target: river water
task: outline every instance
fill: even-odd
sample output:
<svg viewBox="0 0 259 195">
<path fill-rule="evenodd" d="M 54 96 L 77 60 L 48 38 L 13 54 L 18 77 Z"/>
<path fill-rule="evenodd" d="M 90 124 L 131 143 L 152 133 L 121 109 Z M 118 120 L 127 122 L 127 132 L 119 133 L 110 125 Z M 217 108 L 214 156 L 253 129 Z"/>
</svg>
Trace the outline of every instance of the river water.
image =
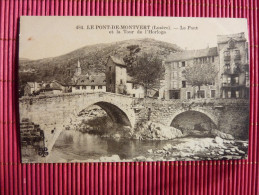
<svg viewBox="0 0 259 195">
<path fill-rule="evenodd" d="M 182 142 L 179 140 L 168 140 L 164 141 L 156 140 L 138 140 L 120 139 L 116 139 L 101 137 L 98 135 L 89 134 L 70 130 L 72 131 L 63 131 L 57 140 L 48 158 L 48 161 L 53 162 L 72 162 L 95 161 L 103 157 L 109 157 L 113 155 L 118 155 L 121 160 L 131 160 L 136 157 L 143 156 L 147 158 L 152 156 L 147 151 L 151 149 L 154 150 L 162 147 L 169 143 L 173 145 Z"/>
</svg>

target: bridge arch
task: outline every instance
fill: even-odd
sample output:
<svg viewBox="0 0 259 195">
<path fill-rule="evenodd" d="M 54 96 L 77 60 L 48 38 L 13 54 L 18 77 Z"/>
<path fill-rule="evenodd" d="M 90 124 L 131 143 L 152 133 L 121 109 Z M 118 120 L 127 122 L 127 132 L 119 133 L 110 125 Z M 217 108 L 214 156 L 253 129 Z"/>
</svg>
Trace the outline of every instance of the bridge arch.
<svg viewBox="0 0 259 195">
<path fill-rule="evenodd" d="M 93 105 L 96 105 L 102 108 L 108 115 L 112 120 L 114 122 L 123 125 L 133 127 L 134 125 L 134 121 L 130 120 L 130 116 L 127 115 L 122 109 L 115 105 L 114 104 L 103 101 L 100 101 L 88 106 L 89 107 Z"/>
<path fill-rule="evenodd" d="M 66 116 L 66 118 L 63 124 L 62 128 L 57 129 L 52 139 L 48 142 L 47 146 L 49 151 L 51 151 L 56 142 L 56 141 L 61 133 L 65 128 L 65 126 L 69 124 L 73 118 L 76 118 L 81 111 L 86 109 L 92 106 L 92 105 L 96 105 L 102 108 L 108 115 L 112 120 L 114 122 L 118 124 L 131 127 L 131 129 L 134 129 L 135 123 L 135 114 L 134 110 L 129 103 L 122 104 L 126 101 L 120 101 L 116 99 L 111 98 L 104 98 L 101 97 L 92 99 L 88 99 L 84 98 L 79 99 L 79 102 L 77 102 L 75 107 L 71 107 L 70 114 Z"/>
<path fill-rule="evenodd" d="M 213 128 L 217 128 L 218 126 L 218 121 L 217 117 L 210 113 L 201 109 L 197 108 L 193 109 L 185 110 L 187 109 L 182 109 L 174 113 L 170 118 L 170 119 L 167 124 L 168 126 L 172 126 L 177 125 L 177 120 L 178 122 L 180 121 L 187 117 L 188 118 L 193 117 L 193 120 L 196 120 L 197 118 L 197 121 L 193 121 L 192 124 L 193 125 L 196 123 L 194 122 L 204 122 L 211 123 L 211 124 Z M 188 124 L 185 125 L 188 126 Z M 200 121 L 199 120 L 200 118 Z"/>
</svg>

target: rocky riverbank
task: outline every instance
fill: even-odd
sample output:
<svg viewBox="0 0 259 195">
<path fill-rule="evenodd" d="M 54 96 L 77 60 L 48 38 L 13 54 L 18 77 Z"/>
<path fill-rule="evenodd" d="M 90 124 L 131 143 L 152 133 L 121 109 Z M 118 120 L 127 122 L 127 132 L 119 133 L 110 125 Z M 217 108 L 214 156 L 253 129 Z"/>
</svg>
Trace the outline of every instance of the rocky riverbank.
<svg viewBox="0 0 259 195">
<path fill-rule="evenodd" d="M 88 159 L 87 162 L 114 162 L 151 161 L 185 161 L 208 160 L 223 160 L 238 159 L 242 159 L 246 158 L 247 148 L 248 150 L 248 145 L 247 141 L 241 141 L 239 140 L 235 141 L 225 140 L 219 137 L 213 138 L 197 138 L 186 137 L 182 138 L 179 138 L 179 144 L 175 144 L 173 141 L 172 144 L 166 144 L 162 147 L 154 149 L 149 149 L 144 153 L 140 156 L 136 156 L 131 159 L 126 159 L 120 158 L 120 156 L 116 154 L 109 156 L 103 156 L 98 159 Z M 78 162 L 76 159 L 72 162 Z"/>
</svg>

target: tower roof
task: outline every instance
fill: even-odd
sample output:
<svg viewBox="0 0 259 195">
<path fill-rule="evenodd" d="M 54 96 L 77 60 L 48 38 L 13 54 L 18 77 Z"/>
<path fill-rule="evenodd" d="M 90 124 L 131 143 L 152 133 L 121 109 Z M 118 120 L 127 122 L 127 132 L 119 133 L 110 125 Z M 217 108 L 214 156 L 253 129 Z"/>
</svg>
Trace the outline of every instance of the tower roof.
<svg viewBox="0 0 259 195">
<path fill-rule="evenodd" d="M 124 63 L 123 59 L 115 57 L 116 56 L 110 56 L 110 58 L 116 65 L 125 66 L 126 66 L 125 61 Z"/>
<path fill-rule="evenodd" d="M 225 43 L 229 41 L 231 39 L 235 40 L 236 41 L 246 41 L 245 35 L 244 32 L 239 33 L 226 35 L 218 35 L 217 38 L 217 42 L 220 43 Z"/>
<path fill-rule="evenodd" d="M 80 62 L 78 58 L 78 62 L 77 67 L 78 68 L 82 67 L 80 66 Z"/>
</svg>

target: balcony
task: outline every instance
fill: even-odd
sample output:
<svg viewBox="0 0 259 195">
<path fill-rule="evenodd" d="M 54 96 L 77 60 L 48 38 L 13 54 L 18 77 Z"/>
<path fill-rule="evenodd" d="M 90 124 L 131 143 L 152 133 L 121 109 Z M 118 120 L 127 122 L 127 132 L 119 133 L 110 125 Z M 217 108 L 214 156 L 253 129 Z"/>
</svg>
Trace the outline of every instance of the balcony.
<svg viewBox="0 0 259 195">
<path fill-rule="evenodd" d="M 242 72 L 239 66 L 236 66 L 233 70 L 233 74 L 238 74 L 242 73 Z"/>
<path fill-rule="evenodd" d="M 232 82 L 230 83 L 222 83 L 222 87 L 225 88 L 241 88 L 246 86 L 243 84 Z"/>
<path fill-rule="evenodd" d="M 230 61 L 231 58 L 229 54 L 228 56 L 224 56 L 224 61 Z"/>
<path fill-rule="evenodd" d="M 241 60 L 241 55 L 240 54 L 236 54 L 235 56 L 234 54 L 234 60 Z"/>
<path fill-rule="evenodd" d="M 224 69 L 223 74 L 231 74 L 231 70 L 229 69 Z"/>
</svg>

